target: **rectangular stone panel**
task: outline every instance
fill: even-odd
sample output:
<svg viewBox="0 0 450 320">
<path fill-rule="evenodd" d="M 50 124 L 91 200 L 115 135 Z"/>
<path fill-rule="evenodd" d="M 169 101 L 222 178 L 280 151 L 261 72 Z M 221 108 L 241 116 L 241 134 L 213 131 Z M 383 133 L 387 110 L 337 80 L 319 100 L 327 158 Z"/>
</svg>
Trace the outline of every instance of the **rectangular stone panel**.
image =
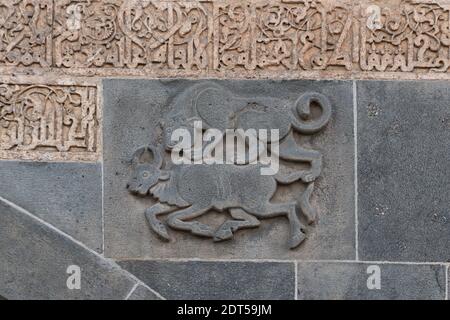
<svg viewBox="0 0 450 320">
<path fill-rule="evenodd" d="M 206 70 L 212 61 L 212 1 L 126 1 L 120 0 L 108 1 L 98 0 L 83 2 L 72 0 L 73 1 L 55 2 L 54 45 L 53 51 L 55 68 L 100 68 L 143 69 L 147 74 L 158 70 L 199 71 Z"/>
<path fill-rule="evenodd" d="M 94 300 L 125 299 L 137 282 L 129 273 L 123 270 L 116 264 L 91 251 L 35 218 L 31 215 L 10 204 L 0 200 L 0 233 L 1 237 L 0 250 L 1 257 L 0 262 L 0 294 L 12 300 Z M 71 275 L 80 275 L 80 285 L 78 290 L 72 285 L 70 290 L 67 283 L 72 284 L 77 283 Z"/>
<path fill-rule="evenodd" d="M 0 66 L 41 67 L 49 67 L 52 63 L 52 55 L 51 51 L 53 18 L 53 0 L 7 0 L 1 2 L 0 9 Z"/>
<path fill-rule="evenodd" d="M 105 109 L 104 122 L 104 181 L 105 255 L 116 258 L 159 258 L 282 259 L 353 259 L 355 255 L 353 109 L 352 83 L 343 81 L 267 81 L 105 80 L 103 84 Z M 280 130 L 282 137 L 279 181 L 268 175 L 263 181 L 259 172 L 246 173 L 250 165 L 241 166 L 242 170 L 233 165 L 212 166 L 201 164 L 182 174 L 173 164 L 165 137 L 177 126 L 191 128 L 193 112 L 211 127 L 249 127 L 274 126 Z M 326 124 L 321 131 L 314 134 L 301 134 L 289 124 L 298 114 L 298 110 L 305 107 L 310 98 L 329 103 L 331 110 L 328 125 L 319 105 L 313 104 L 310 125 Z M 164 160 L 159 170 L 138 168 L 140 161 L 159 167 L 157 158 L 150 149 L 140 149 L 148 145 L 161 148 L 155 154 L 163 154 Z M 189 229 L 179 230 L 180 221 L 172 221 L 175 212 L 194 216 L 186 217 Z M 158 182 L 145 179 L 155 174 L 161 175 Z M 162 241 L 160 234 L 170 237 L 171 241 Z M 172 174 L 172 184 L 166 184 L 167 176 Z M 150 186 L 146 183 L 159 184 L 148 193 Z M 147 159 L 136 160 L 147 153 Z M 143 194 L 135 194 L 140 187 Z"/>
<path fill-rule="evenodd" d="M 101 112 L 98 100 L 97 88 L 94 84 L 76 83 L 69 81 L 63 81 L 59 84 L 49 79 L 38 79 L 21 77 L 20 81 L 15 79 L 0 79 L 0 159 L 53 160 L 97 161 L 101 152 L 100 127 Z"/>
<path fill-rule="evenodd" d="M 394 261 L 434 261 L 441 262 L 450 260 L 450 213 L 449 209 L 450 189 L 449 179 L 450 173 L 450 95 L 448 82 L 408 82 L 364 81 L 357 83 L 358 128 L 359 234 L 360 258 L 365 260 Z"/>
<path fill-rule="evenodd" d="M 118 264 L 135 275 L 169 300 L 185 299 L 190 300 L 216 300 L 290 300 L 294 299 L 295 288 L 294 263 L 258 262 L 208 262 L 204 261 L 176 262 L 154 261 L 123 261 Z"/>
<path fill-rule="evenodd" d="M 0 196 L 24 208 L 49 223 L 77 239 L 98 252 L 102 252 L 102 191 L 101 164 L 73 163 L 54 163 L 34 162 L 0 161 Z"/>
<path fill-rule="evenodd" d="M 353 263 L 299 262 L 297 274 L 298 282 L 298 299 L 305 300 L 394 300 L 443 300 L 445 296 L 445 267 L 441 265 L 405 265 L 399 264 Z"/>
</svg>

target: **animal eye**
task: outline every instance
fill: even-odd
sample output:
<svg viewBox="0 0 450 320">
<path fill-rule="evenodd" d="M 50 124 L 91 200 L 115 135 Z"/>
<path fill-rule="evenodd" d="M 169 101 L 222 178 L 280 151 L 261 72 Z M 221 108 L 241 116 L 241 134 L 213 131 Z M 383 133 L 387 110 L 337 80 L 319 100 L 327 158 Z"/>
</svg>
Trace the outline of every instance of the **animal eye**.
<svg viewBox="0 0 450 320">
<path fill-rule="evenodd" d="M 150 176 L 150 172 L 148 171 L 143 171 L 142 174 L 143 179 L 144 178 L 148 178 Z"/>
</svg>

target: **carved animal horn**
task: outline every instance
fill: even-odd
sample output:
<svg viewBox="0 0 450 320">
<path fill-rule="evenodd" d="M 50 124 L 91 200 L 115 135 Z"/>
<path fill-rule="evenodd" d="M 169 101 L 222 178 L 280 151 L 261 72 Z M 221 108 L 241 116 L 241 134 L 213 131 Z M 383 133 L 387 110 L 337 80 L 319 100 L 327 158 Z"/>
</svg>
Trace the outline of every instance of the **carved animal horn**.
<svg viewBox="0 0 450 320">
<path fill-rule="evenodd" d="M 331 103 L 327 97 L 322 94 L 314 92 L 307 92 L 300 97 L 296 102 L 293 108 L 294 115 L 298 115 L 300 117 L 300 121 L 295 117 L 292 123 L 295 129 L 304 134 L 312 134 L 317 132 L 321 130 L 326 126 L 329 121 L 331 117 L 332 110 Z M 319 118 L 314 120 L 309 120 L 310 116 L 311 118 L 311 104 L 315 102 L 318 104 L 322 110 L 322 114 Z M 308 119 L 309 121 L 303 121 Z"/>
<path fill-rule="evenodd" d="M 163 160 L 160 149 L 157 147 L 149 146 L 145 146 L 147 147 L 142 147 L 137 150 L 133 155 L 132 162 L 133 165 L 144 162 L 142 158 L 146 152 L 150 152 L 151 153 L 153 157 L 152 164 L 154 164 L 157 168 L 161 168 Z"/>
</svg>

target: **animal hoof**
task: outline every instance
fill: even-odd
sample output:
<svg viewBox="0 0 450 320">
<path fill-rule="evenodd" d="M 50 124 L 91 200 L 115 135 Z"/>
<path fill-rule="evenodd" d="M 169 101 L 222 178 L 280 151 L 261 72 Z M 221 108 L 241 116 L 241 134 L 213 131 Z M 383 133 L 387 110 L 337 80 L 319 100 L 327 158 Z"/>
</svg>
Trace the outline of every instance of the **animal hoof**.
<svg viewBox="0 0 450 320">
<path fill-rule="evenodd" d="M 206 237 L 213 237 L 213 230 L 209 227 L 201 223 L 194 223 L 194 225 L 191 232 L 196 235 Z"/>
<path fill-rule="evenodd" d="M 305 234 L 302 232 L 301 232 L 297 234 L 293 236 L 292 236 L 289 242 L 289 248 L 292 249 L 293 249 L 300 245 L 306 238 Z"/>
<path fill-rule="evenodd" d="M 231 229 L 219 229 L 214 235 L 214 241 L 217 242 L 228 240 L 232 238 L 233 237 L 233 233 Z"/>
<path fill-rule="evenodd" d="M 165 226 L 162 222 L 157 222 L 159 223 L 152 224 L 152 230 L 160 236 L 163 240 L 170 241 L 171 239 L 170 235 L 169 235 Z"/>
</svg>

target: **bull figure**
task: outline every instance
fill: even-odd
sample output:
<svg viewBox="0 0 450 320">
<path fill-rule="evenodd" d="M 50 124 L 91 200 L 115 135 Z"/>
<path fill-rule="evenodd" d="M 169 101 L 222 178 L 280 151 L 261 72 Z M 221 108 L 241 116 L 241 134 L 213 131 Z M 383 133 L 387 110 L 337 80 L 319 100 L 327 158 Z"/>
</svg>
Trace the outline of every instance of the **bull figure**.
<svg viewBox="0 0 450 320">
<path fill-rule="evenodd" d="M 296 248 L 305 238 L 304 232 L 305 227 L 300 221 L 296 213 L 297 202 L 273 203 L 271 201 L 277 187 L 277 182 L 283 183 L 289 179 L 279 174 L 269 176 L 260 174 L 261 165 L 179 165 L 173 166 L 171 170 L 163 169 L 163 150 L 158 147 L 148 146 L 138 149 L 135 153 L 132 160 L 133 174 L 127 185 L 128 190 L 143 196 L 149 193 L 159 202 L 146 210 L 145 215 L 153 231 L 166 240 L 170 240 L 166 225 L 157 219 L 158 215 L 169 214 L 166 222 L 173 229 L 188 231 L 196 235 L 213 238 L 218 241 L 232 238 L 233 232 L 243 228 L 250 228 L 259 226 L 259 218 L 269 218 L 281 216 L 286 216 L 289 222 L 290 229 L 289 248 Z M 206 213 L 212 209 L 220 211 L 228 210 L 234 220 L 229 220 L 224 223 L 216 230 L 198 221 L 189 221 Z M 310 220 L 313 214 L 313 210 L 309 204 L 309 198 L 313 189 L 312 181 L 298 199 L 298 205 L 304 215 Z"/>
</svg>

